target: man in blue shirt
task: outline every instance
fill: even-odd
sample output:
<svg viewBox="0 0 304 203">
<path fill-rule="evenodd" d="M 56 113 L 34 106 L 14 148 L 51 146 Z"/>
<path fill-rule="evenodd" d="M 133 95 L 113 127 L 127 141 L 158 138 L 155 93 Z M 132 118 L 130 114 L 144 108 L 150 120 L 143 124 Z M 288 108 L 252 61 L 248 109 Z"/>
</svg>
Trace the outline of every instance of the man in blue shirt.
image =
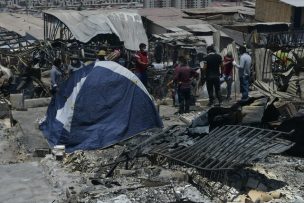
<svg viewBox="0 0 304 203">
<path fill-rule="evenodd" d="M 252 60 L 250 55 L 246 52 L 246 48 L 242 46 L 239 50 L 241 55 L 240 60 L 240 64 L 237 64 L 234 60 L 233 65 L 237 68 L 238 68 L 240 83 L 240 91 L 242 94 L 241 102 L 242 101 L 247 101 L 249 98 L 249 84 L 251 68 Z"/>
</svg>

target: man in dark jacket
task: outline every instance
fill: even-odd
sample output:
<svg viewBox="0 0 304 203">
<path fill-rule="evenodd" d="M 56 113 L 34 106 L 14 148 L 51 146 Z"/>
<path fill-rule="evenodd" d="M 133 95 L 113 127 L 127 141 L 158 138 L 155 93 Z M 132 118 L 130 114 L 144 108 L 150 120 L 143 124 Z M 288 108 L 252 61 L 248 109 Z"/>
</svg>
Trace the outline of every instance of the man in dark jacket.
<svg viewBox="0 0 304 203">
<path fill-rule="evenodd" d="M 185 113 L 189 113 L 190 104 L 191 88 L 191 78 L 193 77 L 197 77 L 199 73 L 197 73 L 187 65 L 187 61 L 183 56 L 179 57 L 179 66 L 176 67 L 174 74 L 174 82 L 178 84 L 178 88 L 179 108 L 179 112 L 180 114 Z"/>
<path fill-rule="evenodd" d="M 208 55 L 205 58 L 205 65 L 204 69 L 206 69 L 206 79 L 207 89 L 209 97 L 209 101 L 208 106 L 209 106 L 213 105 L 214 101 L 213 91 L 215 90 L 215 93 L 219 102 L 219 106 L 221 104 L 222 100 L 220 90 L 220 68 L 222 65 L 222 58 L 219 54 L 215 53 L 214 47 L 213 46 L 209 46 L 207 47 L 207 51 Z"/>
</svg>

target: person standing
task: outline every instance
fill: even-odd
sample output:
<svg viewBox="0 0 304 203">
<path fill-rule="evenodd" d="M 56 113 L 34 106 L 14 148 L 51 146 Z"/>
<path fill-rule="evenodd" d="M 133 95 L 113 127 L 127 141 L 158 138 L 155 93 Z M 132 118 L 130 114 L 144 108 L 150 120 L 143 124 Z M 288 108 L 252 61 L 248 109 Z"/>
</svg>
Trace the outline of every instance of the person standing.
<svg viewBox="0 0 304 203">
<path fill-rule="evenodd" d="M 102 49 L 102 51 L 101 49 L 98 53 L 97 51 L 96 57 L 96 61 L 94 62 L 105 61 L 106 60 L 107 52 L 106 51 Z"/>
<path fill-rule="evenodd" d="M 222 101 L 220 90 L 220 68 L 222 65 L 222 58 L 219 54 L 215 53 L 214 47 L 213 46 L 209 46 L 207 47 L 207 51 L 208 55 L 205 58 L 205 63 L 204 68 L 206 71 L 206 81 L 209 100 L 208 106 L 209 106 L 213 105 L 214 101 L 213 91 L 215 90 L 215 93 L 217 97 L 219 104 L 220 105 Z"/>
<path fill-rule="evenodd" d="M 69 74 L 71 74 L 76 71 L 81 69 L 81 67 L 82 69 L 84 65 L 83 64 L 80 60 L 78 55 L 76 54 L 75 54 L 71 56 L 70 59 L 70 63 L 68 67 Z"/>
<path fill-rule="evenodd" d="M 54 60 L 53 65 L 50 72 L 51 82 L 51 91 L 52 95 L 55 95 L 58 90 L 58 88 L 60 84 L 63 80 L 63 76 L 64 74 L 61 68 L 62 64 L 61 60 L 57 58 L 57 59 Z"/>
<path fill-rule="evenodd" d="M 136 63 L 135 70 L 135 74 L 141 81 L 146 87 L 147 85 L 147 70 L 149 63 L 149 59 L 148 54 L 146 50 L 147 45 L 143 43 L 142 42 L 139 46 L 139 50 L 140 49 L 135 55 Z"/>
<path fill-rule="evenodd" d="M 227 85 L 227 95 L 226 100 L 231 100 L 231 92 L 233 77 L 233 63 L 234 59 L 233 59 L 231 51 L 230 53 L 229 51 L 225 57 L 224 56 L 223 69 L 223 76 L 225 81 Z"/>
<path fill-rule="evenodd" d="M 185 113 L 189 113 L 190 106 L 191 86 L 191 78 L 194 77 L 198 77 L 198 73 L 196 72 L 187 65 L 187 60 L 182 55 L 179 59 L 180 64 L 176 68 L 174 74 L 174 82 L 178 84 L 178 90 L 179 108 L 179 112 L 180 114 Z"/>
<path fill-rule="evenodd" d="M 239 73 L 240 85 L 240 91 L 242 95 L 241 101 L 247 101 L 249 98 L 249 85 L 250 75 L 252 60 L 250 55 L 246 52 L 246 49 L 243 45 L 239 50 L 241 55 L 240 60 L 240 64 L 238 64 L 234 61 L 233 60 L 233 65 L 237 68 L 238 68 Z"/>
</svg>

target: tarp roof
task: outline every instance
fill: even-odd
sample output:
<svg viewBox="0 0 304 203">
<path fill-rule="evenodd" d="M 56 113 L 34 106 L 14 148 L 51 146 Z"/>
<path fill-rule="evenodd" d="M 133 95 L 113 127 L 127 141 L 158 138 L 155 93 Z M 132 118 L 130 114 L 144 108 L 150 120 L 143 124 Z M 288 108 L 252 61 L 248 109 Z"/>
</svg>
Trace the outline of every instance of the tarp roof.
<svg viewBox="0 0 304 203">
<path fill-rule="evenodd" d="M 71 10 L 48 10 L 44 13 L 54 16 L 67 26 L 72 33 L 76 40 L 86 43 L 90 41 L 94 37 L 100 34 L 116 34 L 120 40 L 124 42 L 125 47 L 130 50 L 138 50 L 139 44 L 142 43 L 148 43 L 148 39 L 140 16 L 134 11 L 128 11 L 120 10 L 122 11 L 110 10 L 77 11 Z"/>
<path fill-rule="evenodd" d="M 304 7 L 304 1 L 302 0 L 279 0 L 282 2 L 290 5 L 296 7 Z"/>
<path fill-rule="evenodd" d="M 140 15 L 146 18 L 152 22 L 156 24 L 169 30 L 171 30 L 175 28 L 176 27 L 190 25 L 195 25 L 203 23 L 203 21 L 196 19 L 188 19 L 182 18 L 188 16 L 179 9 L 168 7 L 170 8 L 150 8 L 140 9 L 138 12 Z"/>
</svg>

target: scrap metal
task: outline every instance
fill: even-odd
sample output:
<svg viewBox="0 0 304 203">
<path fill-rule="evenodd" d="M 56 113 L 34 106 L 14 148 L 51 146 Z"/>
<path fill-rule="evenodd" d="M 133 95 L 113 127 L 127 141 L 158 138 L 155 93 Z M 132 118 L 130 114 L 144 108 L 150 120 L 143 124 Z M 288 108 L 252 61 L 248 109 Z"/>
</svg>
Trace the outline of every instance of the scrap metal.
<svg viewBox="0 0 304 203">
<path fill-rule="evenodd" d="M 294 145 L 294 143 L 279 138 L 279 137 L 290 136 L 292 132 L 288 133 L 251 127 L 234 125 L 226 125 L 228 126 L 219 127 L 215 129 L 208 135 L 197 140 L 194 145 L 188 147 L 180 146 L 172 150 L 169 146 L 171 144 L 165 143 L 154 148 L 150 153 L 166 157 L 170 160 L 181 164 L 196 168 L 203 171 L 220 171 L 231 170 L 239 166 L 246 165 L 263 158 L 270 154 L 276 153 L 280 153 L 288 149 Z"/>
<path fill-rule="evenodd" d="M 9 52 L 22 51 L 26 51 L 31 44 L 30 42 L 20 35 L 15 32 L 7 30 L 7 29 L 0 27 L 0 48 L 8 50 Z"/>
<path fill-rule="evenodd" d="M 254 87 L 258 89 L 258 91 L 264 95 L 265 95 L 269 97 L 275 97 L 284 99 L 289 100 L 295 99 L 296 95 L 293 95 L 286 92 L 282 92 L 278 91 L 266 83 L 261 81 L 256 80 L 253 85 Z"/>
</svg>

